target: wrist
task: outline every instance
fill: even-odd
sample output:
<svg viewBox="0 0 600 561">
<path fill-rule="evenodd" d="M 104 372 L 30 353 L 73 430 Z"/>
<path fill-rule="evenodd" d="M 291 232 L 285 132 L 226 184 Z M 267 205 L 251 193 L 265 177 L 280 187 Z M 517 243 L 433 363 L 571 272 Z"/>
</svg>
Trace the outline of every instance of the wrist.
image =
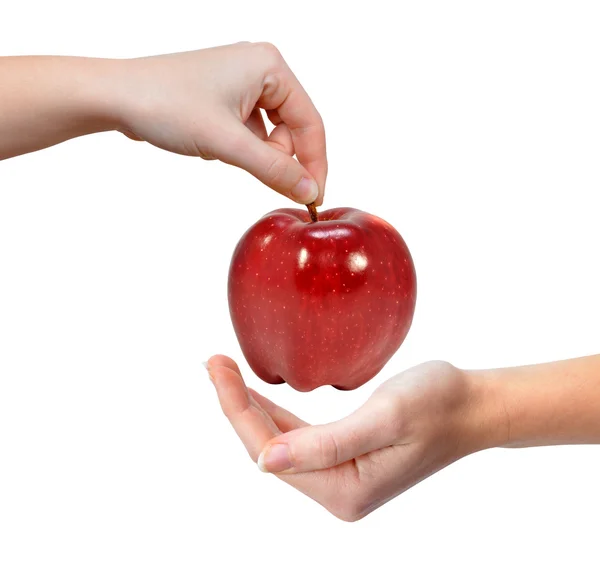
<svg viewBox="0 0 600 561">
<path fill-rule="evenodd" d="M 467 410 L 462 417 L 464 425 L 461 429 L 468 439 L 470 453 L 496 447 L 507 446 L 511 437 L 511 423 L 504 399 L 503 380 L 492 371 L 463 370 L 467 382 L 468 392 L 468 401 Z"/>
<path fill-rule="evenodd" d="M 471 381 L 473 400 L 473 425 L 480 428 L 476 432 L 479 449 L 501 446 L 506 447 L 520 447 L 571 444 L 591 444 L 600 443 L 600 382 L 600 355 L 596 355 L 550 363 L 480 371 L 465 372 Z"/>
<path fill-rule="evenodd" d="M 72 106 L 86 127 L 86 133 L 93 133 L 117 130 L 121 127 L 122 119 L 123 96 L 121 92 L 124 75 L 123 67 L 123 61 L 114 59 L 87 58 L 85 59 L 72 59 L 73 63 L 77 67 L 71 70 L 74 71 L 73 98 L 74 102 Z"/>
<path fill-rule="evenodd" d="M 555 362 L 491 370 L 482 373 L 504 413 L 505 437 L 493 445 L 515 448 L 520 447 L 573 444 L 600 444 L 600 365 L 600 355 L 596 355 Z"/>
</svg>

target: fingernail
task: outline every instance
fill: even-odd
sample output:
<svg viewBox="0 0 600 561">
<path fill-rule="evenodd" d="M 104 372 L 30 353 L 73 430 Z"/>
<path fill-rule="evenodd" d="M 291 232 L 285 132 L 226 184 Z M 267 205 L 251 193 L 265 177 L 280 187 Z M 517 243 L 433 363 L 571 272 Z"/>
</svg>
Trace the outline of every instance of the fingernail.
<svg viewBox="0 0 600 561">
<path fill-rule="evenodd" d="M 214 380 L 212 376 L 210 371 L 208 362 L 207 361 L 203 361 L 202 364 L 207 371 L 211 382 L 214 382 Z"/>
<path fill-rule="evenodd" d="M 318 196 L 318 185 L 314 180 L 307 178 L 302 178 L 292 190 L 291 193 L 292 197 L 299 203 L 305 204 L 309 204 L 315 201 Z"/>
<path fill-rule="evenodd" d="M 274 444 L 264 449 L 259 456 L 257 464 L 261 471 L 275 473 L 283 471 L 292 467 L 288 446 L 285 444 Z"/>
</svg>

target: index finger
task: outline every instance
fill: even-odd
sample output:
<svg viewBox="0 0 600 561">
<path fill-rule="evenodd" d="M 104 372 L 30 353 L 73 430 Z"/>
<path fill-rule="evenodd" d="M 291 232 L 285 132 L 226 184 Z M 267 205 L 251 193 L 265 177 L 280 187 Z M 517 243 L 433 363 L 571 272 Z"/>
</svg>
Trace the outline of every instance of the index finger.
<svg viewBox="0 0 600 561">
<path fill-rule="evenodd" d="M 215 387 L 223 411 L 244 445 L 252 459 L 256 462 L 269 441 L 278 436 L 281 432 L 269 416 L 256 401 L 246 387 L 238 367 L 231 359 L 221 356 L 215 356 L 208 361 L 208 370 Z M 343 498 L 342 489 L 348 492 L 354 491 L 351 483 L 355 482 L 354 471 L 346 465 L 329 470 L 291 474 L 278 473 L 276 477 L 287 483 L 333 512 L 336 506 Z"/>
<path fill-rule="evenodd" d="M 324 125 L 321 116 L 309 96 L 281 55 L 273 73 L 266 77 L 262 94 L 257 104 L 266 110 L 276 111 L 281 121 L 285 123 L 290 131 L 297 159 L 316 181 L 319 187 L 319 196 L 316 202 L 318 206 L 322 204 L 328 168 L 326 149 L 326 141 Z"/>
<path fill-rule="evenodd" d="M 254 462 L 258 460 L 260 453 L 269 440 L 281 433 L 273 421 L 258 408 L 254 406 L 238 367 L 232 360 L 230 365 L 221 359 L 225 357 L 212 357 L 208 363 L 209 373 L 215 387 L 220 404 L 223 411 Z"/>
</svg>

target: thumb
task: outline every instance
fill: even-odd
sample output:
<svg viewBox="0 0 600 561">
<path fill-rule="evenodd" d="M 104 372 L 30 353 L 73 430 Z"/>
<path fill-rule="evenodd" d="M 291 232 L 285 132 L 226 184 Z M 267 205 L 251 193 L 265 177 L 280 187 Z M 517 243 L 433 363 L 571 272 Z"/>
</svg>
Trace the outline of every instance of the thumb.
<svg viewBox="0 0 600 561">
<path fill-rule="evenodd" d="M 268 186 L 278 192 L 301 204 L 309 204 L 315 201 L 319 195 L 319 187 L 314 179 L 296 159 L 289 155 L 278 150 L 259 138 L 246 127 L 236 123 L 235 131 L 230 137 L 226 139 L 218 157 L 224 162 L 244 169 Z"/>
<path fill-rule="evenodd" d="M 276 437 L 268 442 L 258 458 L 258 466 L 263 471 L 275 473 L 291 473 L 311 471 L 330 468 L 365 454 L 394 444 L 398 434 L 398 421 L 391 408 L 380 400 L 370 400 L 358 410 L 342 420 L 332 423 L 297 429 Z"/>
</svg>

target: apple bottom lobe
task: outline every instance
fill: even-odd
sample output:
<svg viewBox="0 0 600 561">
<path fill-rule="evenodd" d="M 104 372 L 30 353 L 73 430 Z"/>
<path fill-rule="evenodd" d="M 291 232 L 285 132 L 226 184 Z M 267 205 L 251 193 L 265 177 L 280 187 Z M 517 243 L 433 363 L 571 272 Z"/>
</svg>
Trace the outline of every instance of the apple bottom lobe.
<svg viewBox="0 0 600 561">
<path fill-rule="evenodd" d="M 355 387 L 347 387 L 336 385 L 332 385 L 332 387 L 338 390 L 343 391 L 351 391 L 357 388 Z"/>
<path fill-rule="evenodd" d="M 366 359 L 345 361 L 344 357 L 338 354 L 321 357 L 313 352 L 303 352 L 301 345 L 296 347 L 296 355 L 287 359 L 281 356 L 257 353 L 255 349 L 242 344 L 242 351 L 252 371 L 263 381 L 270 384 L 277 384 L 286 383 L 295 390 L 302 393 L 307 393 L 323 386 L 330 386 L 339 391 L 352 391 L 360 387 L 367 381 L 373 378 L 383 369 L 390 358 L 386 356 L 375 365 L 369 364 Z M 366 357 L 370 354 L 362 347 L 357 353 Z M 323 345 L 327 346 L 327 341 L 323 339 Z"/>
<path fill-rule="evenodd" d="M 349 392 L 356 389 L 356 388 L 361 387 L 357 385 L 351 386 L 338 386 L 334 384 L 332 384 L 331 387 L 341 391 L 342 392 Z"/>
</svg>

